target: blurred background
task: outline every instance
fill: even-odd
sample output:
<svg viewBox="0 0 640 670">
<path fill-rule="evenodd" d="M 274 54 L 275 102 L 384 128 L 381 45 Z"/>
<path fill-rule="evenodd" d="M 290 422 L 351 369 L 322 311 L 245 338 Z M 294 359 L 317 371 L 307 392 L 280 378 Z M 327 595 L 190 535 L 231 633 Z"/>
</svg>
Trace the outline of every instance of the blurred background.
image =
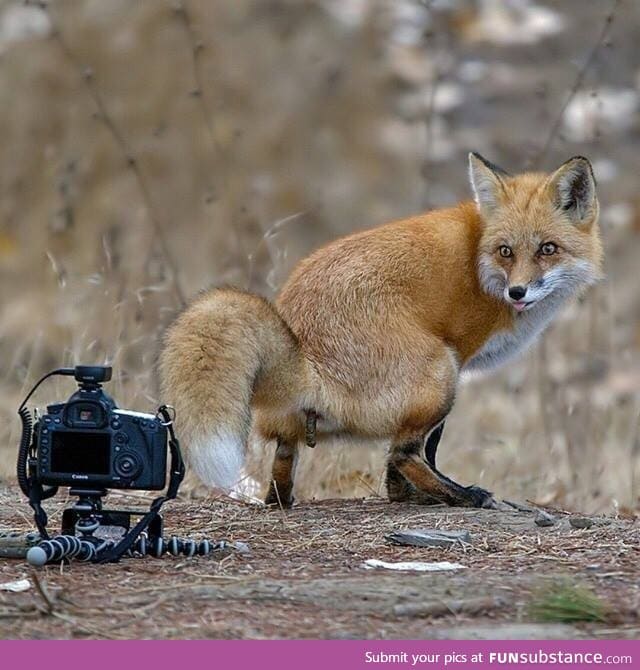
<svg viewBox="0 0 640 670">
<path fill-rule="evenodd" d="M 163 330 L 190 297 L 203 288 L 229 283 L 273 297 L 295 262 L 320 244 L 343 234 L 470 197 L 466 176 L 467 151 L 476 150 L 509 170 L 552 169 L 577 152 L 591 157 L 598 181 L 607 258 L 607 280 L 569 308 L 525 357 L 490 377 L 470 378 L 463 384 L 439 451 L 439 467 L 462 483 L 476 482 L 502 496 L 591 511 L 633 512 L 640 497 L 640 195 L 637 184 L 640 137 L 640 3 L 631 1 L 427 0 L 61 0 L 44 3 L 0 1 L 0 478 L 12 479 L 19 433 L 15 408 L 39 375 L 62 364 L 109 361 L 115 368 L 110 390 L 120 406 L 146 411 L 158 405 L 156 360 Z M 383 495 L 384 445 L 368 450 L 337 446 L 304 451 L 297 482 L 297 498 Z M 274 450 L 254 449 L 244 490 L 258 494 Z M 36 404 L 66 399 L 74 387 L 65 380 L 51 383 L 37 395 Z"/>
</svg>

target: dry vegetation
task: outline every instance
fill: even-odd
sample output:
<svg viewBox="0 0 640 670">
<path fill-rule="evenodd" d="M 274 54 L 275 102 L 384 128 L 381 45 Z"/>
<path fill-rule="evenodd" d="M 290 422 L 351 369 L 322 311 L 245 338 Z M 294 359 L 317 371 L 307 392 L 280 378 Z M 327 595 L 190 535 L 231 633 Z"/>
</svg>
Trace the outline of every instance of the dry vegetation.
<svg viewBox="0 0 640 670">
<path fill-rule="evenodd" d="M 0 475 L 12 476 L 18 438 L 17 403 L 39 374 L 61 364 L 108 360 L 116 368 L 111 390 L 122 406 L 145 410 L 157 404 L 155 363 L 161 332 L 187 298 L 210 284 L 233 283 L 272 296 L 295 261 L 320 243 L 343 233 L 466 197 L 465 152 L 475 148 L 515 172 L 536 164 L 549 169 L 576 152 L 592 157 L 599 180 L 609 279 L 568 310 L 535 350 L 494 377 L 467 381 L 448 425 L 440 455 L 441 469 L 462 481 L 476 482 L 502 496 L 604 511 L 637 506 L 640 493 L 640 339 L 637 264 L 640 247 L 640 202 L 637 187 L 640 4 L 632 2 L 529 2 L 297 0 L 141 0 L 59 0 L 42 7 L 4 0 L 0 2 L 0 299 Z M 304 454 L 297 498 L 364 495 L 381 492 L 384 449 L 350 451 L 337 447 Z M 39 402 L 66 397 L 72 389 L 63 382 L 41 393 Z M 251 469 L 261 481 L 264 463 L 255 457 Z M 613 22 L 604 20 L 615 4 Z"/>
<path fill-rule="evenodd" d="M 116 565 L 89 565 L 76 563 L 30 572 L 22 561 L 0 561 L 0 583 L 28 578 L 32 586 L 23 593 L 0 592 L 0 638 L 289 638 L 452 639 L 637 638 L 639 633 L 640 582 L 638 578 L 639 524 L 629 520 L 596 519 L 591 529 L 573 530 L 566 514 L 555 512 L 558 520 L 553 528 L 537 528 L 532 512 L 475 510 L 420 506 L 368 499 L 307 502 L 286 512 L 240 503 L 208 501 L 179 501 L 166 506 L 167 533 L 248 542 L 250 553 L 231 552 L 200 558 L 126 559 Z M 446 548 L 392 546 L 385 537 L 390 531 L 418 527 L 469 531 L 469 541 Z M 393 563 L 402 561 L 455 562 L 465 567 L 451 572 L 416 573 L 364 568 L 363 563 L 370 558 Z M 22 505 L 10 492 L 0 489 L 0 528 L 29 529 Z M 115 494 L 109 503 L 119 507 L 143 502 Z M 60 498 L 49 505 L 55 524 L 65 501 Z"/>
</svg>

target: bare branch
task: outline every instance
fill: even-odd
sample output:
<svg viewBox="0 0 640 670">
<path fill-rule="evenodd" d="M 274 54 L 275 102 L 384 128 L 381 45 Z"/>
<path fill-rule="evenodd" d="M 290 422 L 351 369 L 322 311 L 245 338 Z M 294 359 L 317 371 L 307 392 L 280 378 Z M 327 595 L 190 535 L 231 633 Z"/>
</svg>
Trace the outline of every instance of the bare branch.
<svg viewBox="0 0 640 670">
<path fill-rule="evenodd" d="M 602 48 L 605 44 L 621 0 L 613 0 L 612 6 L 606 17 L 602 28 L 598 38 L 583 65 L 577 73 L 575 80 L 566 97 L 552 125 L 546 140 L 534 158 L 529 161 L 531 166 L 537 166 L 541 164 L 545 158 L 558 133 L 566 110 L 568 106 L 582 86 L 588 72 L 596 60 Z"/>
<path fill-rule="evenodd" d="M 138 160 L 129 146 L 123 134 L 108 111 L 96 82 L 93 70 L 84 66 L 69 48 L 59 28 L 46 3 L 42 2 L 36 5 L 47 14 L 52 26 L 52 37 L 71 66 L 81 74 L 83 83 L 97 110 L 96 117 L 107 129 L 125 158 L 126 164 L 135 177 L 149 220 L 153 228 L 161 253 L 170 272 L 176 299 L 181 307 L 186 306 L 186 299 L 179 280 L 178 268 L 172 256 L 166 236 L 158 215 L 153 204 L 146 178 L 141 168 Z"/>
<path fill-rule="evenodd" d="M 186 0 L 177 0 L 174 6 L 174 10 L 176 15 L 184 27 L 189 44 L 191 55 L 193 76 L 195 87 L 190 93 L 197 101 L 201 111 L 204 123 L 208 133 L 211 144 L 219 155 L 221 152 L 221 148 L 217 140 L 213 122 L 213 117 L 207 103 L 206 94 L 204 86 L 204 80 L 202 72 L 202 55 L 205 48 L 204 44 L 198 37 L 194 29 L 191 14 L 188 8 Z"/>
</svg>

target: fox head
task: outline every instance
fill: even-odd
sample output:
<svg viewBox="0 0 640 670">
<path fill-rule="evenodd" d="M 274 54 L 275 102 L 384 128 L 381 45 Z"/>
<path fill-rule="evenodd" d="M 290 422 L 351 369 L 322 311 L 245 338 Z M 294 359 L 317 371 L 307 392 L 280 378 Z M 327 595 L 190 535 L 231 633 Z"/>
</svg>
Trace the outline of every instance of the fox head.
<svg viewBox="0 0 640 670">
<path fill-rule="evenodd" d="M 564 297 L 599 280 L 602 275 L 602 248 L 598 224 L 599 207 L 591 164 L 585 157 L 577 156 L 566 161 L 553 174 L 531 173 L 511 176 L 475 153 L 469 154 L 469 174 L 482 224 L 478 253 L 478 269 L 481 285 L 486 292 L 506 301 L 518 312 L 527 311 L 551 296 Z"/>
</svg>

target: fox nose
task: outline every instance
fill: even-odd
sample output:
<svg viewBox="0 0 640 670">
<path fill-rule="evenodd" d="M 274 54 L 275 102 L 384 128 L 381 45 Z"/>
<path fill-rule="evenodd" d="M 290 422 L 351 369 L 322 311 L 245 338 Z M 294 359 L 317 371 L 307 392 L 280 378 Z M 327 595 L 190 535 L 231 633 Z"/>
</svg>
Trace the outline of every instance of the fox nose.
<svg viewBox="0 0 640 670">
<path fill-rule="evenodd" d="M 510 298 L 517 301 L 521 300 L 525 296 L 527 292 L 527 288 L 523 286 L 514 286 L 510 287 L 508 293 Z"/>
</svg>

